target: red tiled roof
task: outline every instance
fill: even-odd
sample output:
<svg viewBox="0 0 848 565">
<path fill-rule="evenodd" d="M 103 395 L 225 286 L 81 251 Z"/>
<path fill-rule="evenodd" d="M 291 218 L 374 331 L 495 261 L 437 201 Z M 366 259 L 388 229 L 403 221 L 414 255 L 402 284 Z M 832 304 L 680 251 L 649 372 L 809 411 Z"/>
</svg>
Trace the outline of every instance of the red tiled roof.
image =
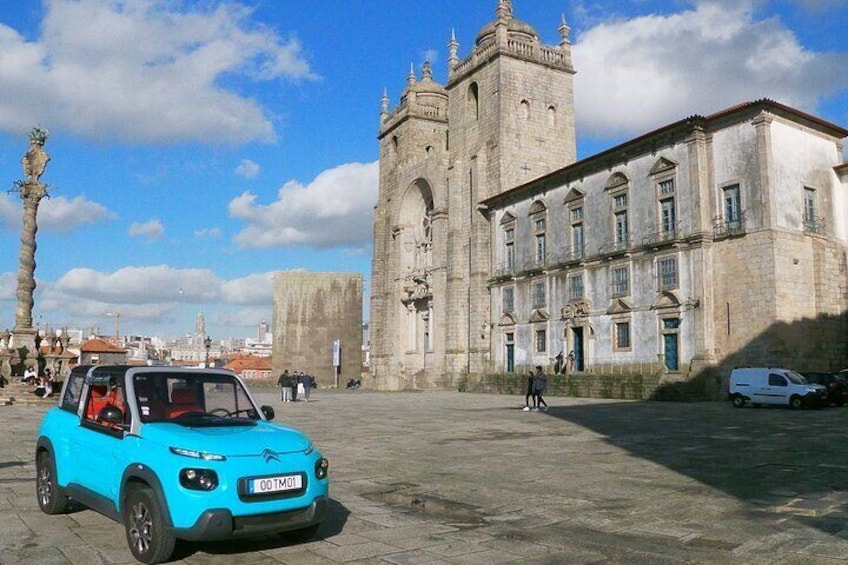
<svg viewBox="0 0 848 565">
<path fill-rule="evenodd" d="M 99 339 L 91 339 L 81 344 L 80 349 L 81 353 L 126 353 L 126 350 L 106 341 Z"/>
</svg>

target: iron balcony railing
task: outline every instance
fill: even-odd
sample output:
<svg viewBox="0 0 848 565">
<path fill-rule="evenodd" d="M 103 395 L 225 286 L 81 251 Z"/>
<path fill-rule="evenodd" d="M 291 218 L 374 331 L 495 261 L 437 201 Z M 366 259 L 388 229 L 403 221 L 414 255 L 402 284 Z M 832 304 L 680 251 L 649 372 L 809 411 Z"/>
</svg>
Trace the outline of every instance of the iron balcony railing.
<svg viewBox="0 0 848 565">
<path fill-rule="evenodd" d="M 744 212 L 729 219 L 722 217 L 716 217 L 713 221 L 713 225 L 714 237 L 718 238 L 731 236 L 735 235 L 744 234 L 746 229 L 746 216 Z"/>
</svg>

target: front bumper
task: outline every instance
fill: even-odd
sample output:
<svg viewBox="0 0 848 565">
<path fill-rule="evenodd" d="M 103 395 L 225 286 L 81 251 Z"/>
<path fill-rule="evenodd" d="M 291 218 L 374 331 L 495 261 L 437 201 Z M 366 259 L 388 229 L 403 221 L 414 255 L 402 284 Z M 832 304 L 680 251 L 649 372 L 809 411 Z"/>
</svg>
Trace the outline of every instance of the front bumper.
<svg viewBox="0 0 848 565">
<path fill-rule="evenodd" d="M 281 512 L 241 516 L 233 516 L 229 509 L 214 509 L 203 512 L 191 528 L 173 528 L 172 531 L 177 538 L 192 541 L 212 541 L 254 536 L 302 529 L 321 522 L 327 514 L 328 502 L 326 497 L 320 496 L 314 499 L 310 506 L 299 509 Z"/>
</svg>

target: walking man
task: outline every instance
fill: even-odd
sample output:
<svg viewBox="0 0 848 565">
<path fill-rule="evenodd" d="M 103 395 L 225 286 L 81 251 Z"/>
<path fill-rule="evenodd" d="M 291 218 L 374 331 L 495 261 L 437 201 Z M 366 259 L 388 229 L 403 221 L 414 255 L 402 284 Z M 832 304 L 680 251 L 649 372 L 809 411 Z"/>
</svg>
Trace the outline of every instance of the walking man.
<svg viewBox="0 0 848 565">
<path fill-rule="evenodd" d="M 525 398 L 525 405 L 522 411 L 531 411 L 530 399 L 532 398 L 533 401 L 532 406 L 532 411 L 537 411 L 537 399 L 534 388 L 534 375 L 533 371 L 528 371 L 528 377 L 527 388 Z"/>
<path fill-rule="evenodd" d="M 310 397 L 311 390 L 313 387 L 314 382 L 314 378 L 310 373 L 306 373 L 301 377 L 301 382 L 303 386 L 303 395 L 306 402 L 308 402 Z"/>
<path fill-rule="evenodd" d="M 544 400 L 543 395 L 546 391 L 548 378 L 540 365 L 536 367 L 536 372 L 533 376 L 533 383 L 535 396 L 536 408 L 532 409 L 535 411 L 542 410 L 547 412 L 548 406 Z"/>
</svg>

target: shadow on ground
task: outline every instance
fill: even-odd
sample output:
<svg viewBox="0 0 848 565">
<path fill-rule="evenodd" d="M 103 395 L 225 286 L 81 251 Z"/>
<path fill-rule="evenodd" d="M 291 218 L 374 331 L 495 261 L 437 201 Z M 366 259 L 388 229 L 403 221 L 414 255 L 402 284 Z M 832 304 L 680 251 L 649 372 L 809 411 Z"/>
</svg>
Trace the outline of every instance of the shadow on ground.
<svg viewBox="0 0 848 565">
<path fill-rule="evenodd" d="M 830 533 L 843 527 L 848 514 L 843 500 L 848 490 L 848 439 L 845 432 L 848 409 L 794 410 L 776 407 L 759 407 L 733 408 L 729 402 L 691 403 L 630 402 L 552 407 L 546 415 L 563 419 L 603 435 L 608 443 L 629 452 L 634 456 L 651 461 L 726 493 L 746 503 L 752 513 L 776 513 Z"/>
</svg>

